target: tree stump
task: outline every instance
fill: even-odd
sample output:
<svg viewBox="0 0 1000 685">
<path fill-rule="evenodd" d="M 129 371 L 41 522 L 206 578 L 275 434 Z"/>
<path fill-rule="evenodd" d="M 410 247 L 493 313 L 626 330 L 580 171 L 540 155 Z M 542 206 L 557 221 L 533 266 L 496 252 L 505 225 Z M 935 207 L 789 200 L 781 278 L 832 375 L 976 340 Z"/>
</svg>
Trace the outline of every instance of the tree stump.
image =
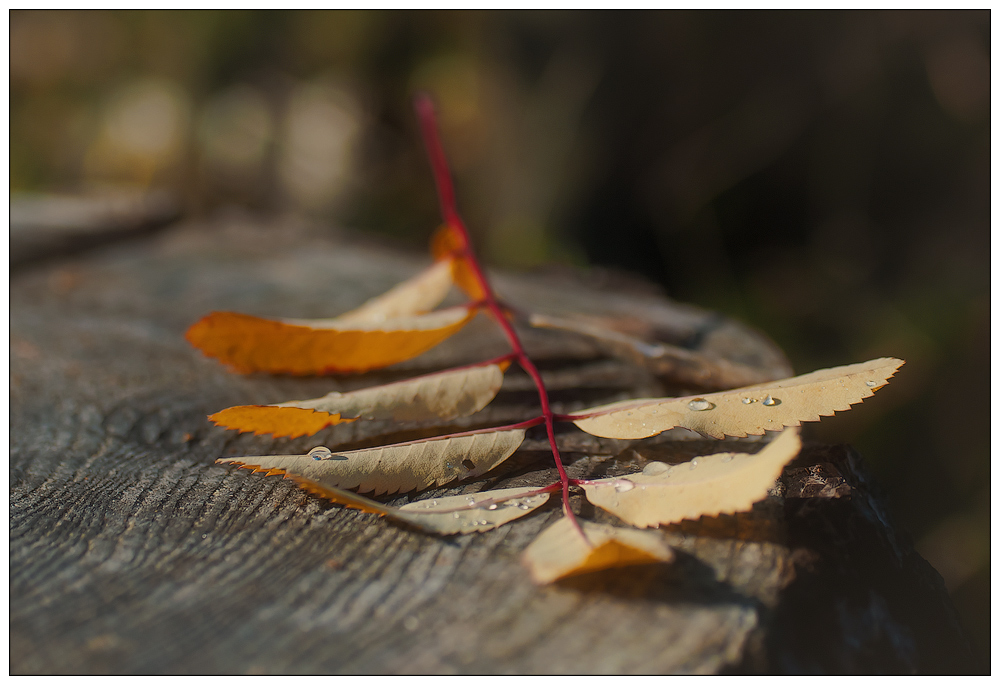
<svg viewBox="0 0 1000 685">
<path fill-rule="evenodd" d="M 967 672 L 978 669 L 940 579 L 898 529 L 866 479 L 861 459 L 847 446 L 809 445 L 784 474 L 770 497 L 745 514 L 689 521 L 663 530 L 679 554 L 676 564 L 605 571 L 538 588 L 519 563 L 520 552 L 559 514 L 557 502 L 500 529 L 469 536 L 435 537 L 317 499 L 287 480 L 214 464 L 223 455 L 303 452 L 318 444 L 345 449 L 439 433 L 417 425 L 348 423 L 295 441 L 240 435 L 210 425 L 205 415 L 232 405 L 283 401 L 347 390 L 502 354 L 505 342 L 485 316 L 425 356 L 372 375 L 310 378 L 233 375 L 185 343 L 184 329 L 212 309 L 291 317 L 333 316 L 377 294 L 427 265 L 428 257 L 397 253 L 354 238 L 290 223 L 267 225 L 245 219 L 186 225 L 68 257 L 18 267 L 11 282 L 10 671 L 18 674 L 581 673 L 896 673 Z M 495 274 L 498 290 L 519 307 L 555 314 L 627 315 L 656 329 L 664 340 L 780 375 L 788 370 L 782 355 L 766 338 L 732 321 L 637 290 L 608 288 L 567 276 Z M 584 337 L 534 329 L 525 336 L 561 411 L 669 390 L 660 377 L 607 356 Z M 650 456 L 681 460 L 697 453 L 748 448 L 671 434 L 644 441 L 602 440 L 569 428 L 558 436 L 572 477 L 607 476 L 633 471 Z M 542 433 L 531 433 L 518 453 L 484 481 L 456 483 L 431 494 L 442 495 L 548 482 L 555 478 Z M 454 423 L 457 429 L 509 423 L 538 413 L 529 379 L 511 371 L 497 399 L 482 413 Z M 577 496 L 575 506 L 600 522 L 613 519 Z"/>
</svg>

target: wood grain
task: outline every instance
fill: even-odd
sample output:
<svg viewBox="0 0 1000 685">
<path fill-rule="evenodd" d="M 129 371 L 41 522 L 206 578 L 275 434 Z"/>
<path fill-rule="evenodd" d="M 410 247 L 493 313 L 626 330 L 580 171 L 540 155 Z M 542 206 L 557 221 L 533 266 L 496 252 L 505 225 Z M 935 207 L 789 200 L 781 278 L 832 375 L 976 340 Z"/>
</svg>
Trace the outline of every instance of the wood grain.
<svg viewBox="0 0 1000 685">
<path fill-rule="evenodd" d="M 213 464 L 221 456 L 305 451 L 318 443 L 348 449 L 427 434 L 421 424 L 343 423 L 311 438 L 272 440 L 213 427 L 204 417 L 227 406 L 319 396 L 496 355 L 503 351 L 503 340 L 482 320 L 429 354 L 373 376 L 299 378 L 235 375 L 186 346 L 182 332 L 207 311 L 228 309 L 266 316 L 335 316 L 420 270 L 425 260 L 299 225 L 236 220 L 178 226 L 147 238 L 21 269 L 11 281 L 10 672 L 19 674 L 244 673 L 856 673 L 965 672 L 977 669 L 939 577 L 914 551 L 865 481 L 859 459 L 849 448 L 811 447 L 787 471 L 775 494 L 746 514 L 684 523 L 662 533 L 678 551 L 677 564 L 603 572 L 537 588 L 519 562 L 519 553 L 559 514 L 555 503 L 498 530 L 471 536 L 439 538 L 317 500 L 288 481 Z M 599 317 L 624 307 L 700 350 L 777 371 L 787 362 L 767 339 L 733 322 L 653 296 L 590 290 L 567 278 L 500 275 L 498 287 L 512 302 L 556 314 L 573 308 Z M 557 411 L 666 391 L 663 383 L 648 373 L 602 357 L 585 340 L 534 330 L 526 338 L 554 389 Z M 698 441 L 660 438 L 639 442 L 600 439 L 568 429 L 560 437 L 572 476 L 610 476 L 636 469 L 650 458 L 686 459 L 699 447 Z M 553 478 L 540 435 L 530 434 L 521 449 L 491 479 L 430 492 L 441 496 L 547 482 Z M 525 377 L 511 373 L 493 406 L 455 427 L 518 419 L 535 412 Z M 606 524 L 614 520 L 576 497 L 582 513 Z"/>
</svg>

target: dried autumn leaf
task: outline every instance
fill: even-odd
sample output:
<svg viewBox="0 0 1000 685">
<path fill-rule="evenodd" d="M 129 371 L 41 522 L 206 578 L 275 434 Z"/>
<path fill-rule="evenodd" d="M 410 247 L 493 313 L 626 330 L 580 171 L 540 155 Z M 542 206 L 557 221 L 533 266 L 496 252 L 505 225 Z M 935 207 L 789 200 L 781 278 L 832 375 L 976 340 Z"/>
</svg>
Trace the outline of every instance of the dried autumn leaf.
<svg viewBox="0 0 1000 685">
<path fill-rule="evenodd" d="M 549 493 L 538 493 L 538 487 L 521 487 L 416 501 L 397 509 L 391 514 L 394 518 L 429 531 L 445 535 L 461 533 L 484 532 L 521 517 L 538 508 L 548 500 Z"/>
<path fill-rule="evenodd" d="M 356 489 L 362 492 L 372 492 L 376 495 L 408 491 L 442 485 L 454 480 L 481 476 L 508 458 L 524 440 L 524 428 L 502 431 L 486 431 L 428 439 L 373 448 L 334 453 L 324 447 L 315 448 L 307 455 L 279 455 L 224 458 L 216 462 L 236 464 L 255 471 L 282 472 L 304 478 L 326 487 Z"/>
<path fill-rule="evenodd" d="M 258 371 L 302 375 L 324 373 L 357 372 L 384 367 L 413 358 L 433 347 L 458 331 L 475 316 L 476 310 L 462 307 L 437 311 L 426 314 L 388 319 L 383 322 L 358 323 L 348 326 L 339 323 L 337 319 L 301 320 L 272 320 L 231 312 L 214 312 L 192 325 L 186 336 L 189 342 L 208 356 L 216 358 L 240 372 L 248 373 Z"/>
<path fill-rule="evenodd" d="M 452 264 L 446 259 L 434 264 L 429 268 L 378 296 L 369 300 L 356 309 L 343 314 L 334 319 L 340 325 L 346 325 L 372 323 L 378 324 L 389 319 L 425 313 L 437 307 L 447 294 L 452 284 Z"/>
<path fill-rule="evenodd" d="M 612 568 L 673 561 L 674 552 L 657 532 L 614 527 L 582 520 L 578 521 L 586 535 L 586 541 L 569 519 L 564 517 L 542 532 L 525 550 L 522 558 L 536 584 L 546 584 L 565 577 Z"/>
<path fill-rule="evenodd" d="M 725 389 L 773 380 L 776 376 L 768 370 L 737 363 L 717 356 L 697 352 L 663 342 L 650 342 L 597 324 L 585 319 L 532 314 L 529 321 L 533 327 L 563 330 L 589 337 L 607 354 L 624 359 L 678 383 L 705 389 Z"/>
<path fill-rule="evenodd" d="M 305 490 L 347 507 L 384 516 L 430 532 L 445 535 L 464 533 L 485 532 L 528 514 L 546 502 L 549 497 L 549 493 L 539 493 L 537 488 L 531 487 L 510 488 L 471 494 L 428 499 L 410 503 L 398 508 L 385 505 L 352 492 L 323 485 L 297 475 L 285 473 L 285 477 L 292 479 Z"/>
<path fill-rule="evenodd" d="M 431 242 L 431 253 L 435 260 L 451 260 L 451 268 L 454 281 L 469 297 L 475 301 L 482 300 L 485 294 L 466 253 L 467 247 L 463 238 L 453 226 L 443 225 L 433 234 Z"/>
<path fill-rule="evenodd" d="M 270 433 L 277 437 L 296 437 L 313 434 L 326 427 L 359 419 L 409 421 L 436 419 L 448 420 L 477 413 L 495 397 L 503 382 L 503 373 L 507 366 L 506 362 L 502 364 L 489 364 L 430 374 L 403 381 L 346 393 L 332 392 L 318 399 L 293 401 L 270 405 L 254 405 L 231 407 L 208 417 L 216 424 L 231 429 L 258 434 Z"/>
<path fill-rule="evenodd" d="M 696 397 L 629 400 L 586 410 L 579 413 L 591 415 L 573 422 L 581 429 L 599 437 L 632 439 L 649 437 L 675 427 L 684 427 L 712 437 L 759 435 L 768 430 L 777 430 L 833 415 L 835 411 L 843 411 L 869 397 L 886 383 L 904 362 L 898 359 L 882 358 L 863 363 L 820 370 L 792 378 Z"/>
<path fill-rule="evenodd" d="M 798 453 L 801 447 L 797 427 L 786 430 L 757 454 L 735 453 L 722 453 L 698 457 L 690 462 L 671 466 L 659 461 L 650 462 L 641 473 L 618 478 L 608 478 L 581 484 L 589 501 L 636 527 L 654 527 L 683 520 L 749 510 L 754 503 L 764 498 L 784 468 Z"/>
</svg>

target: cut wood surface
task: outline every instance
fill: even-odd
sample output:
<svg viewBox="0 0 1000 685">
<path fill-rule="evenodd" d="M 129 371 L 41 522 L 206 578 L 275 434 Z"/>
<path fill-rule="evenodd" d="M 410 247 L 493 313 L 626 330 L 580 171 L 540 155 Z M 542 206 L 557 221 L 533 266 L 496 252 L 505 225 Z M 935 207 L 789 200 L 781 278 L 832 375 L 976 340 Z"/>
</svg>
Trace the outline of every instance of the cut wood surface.
<svg viewBox="0 0 1000 685">
<path fill-rule="evenodd" d="M 316 445 L 352 450 L 446 433 L 419 423 L 349 422 L 308 437 L 272 439 L 213 426 L 205 416 L 234 405 L 269 404 L 351 390 L 503 355 L 504 339 L 484 315 L 427 354 L 374 374 L 307 378 L 233 374 L 184 342 L 185 328 L 209 312 L 227 310 L 274 318 L 324 318 L 346 312 L 430 264 L 429 258 L 380 248 L 372 242 L 300 225 L 232 220 L 173 226 L 140 239 L 21 267 L 11 280 L 10 672 L 15 674 L 188 673 L 292 674 L 301 673 L 899 673 L 978 671 L 939 576 L 916 552 L 867 482 L 860 458 L 849 448 L 810 445 L 788 466 L 771 495 L 746 513 L 683 522 L 653 531 L 675 550 L 676 561 L 574 576 L 541 588 L 533 583 L 519 555 L 559 514 L 558 496 L 514 523 L 479 534 L 442 538 L 363 512 L 332 505 L 300 489 L 290 480 L 215 464 L 216 458 L 258 454 L 303 454 Z M 780 351 L 762 335 L 722 317 L 638 291 L 598 289 L 568 275 L 496 275 L 497 290 L 515 306 L 552 315 L 622 316 L 647 322 L 663 342 L 781 379 L 791 371 Z M 706 391 L 612 358 L 583 335 L 525 329 L 525 345 L 539 363 L 560 414 L 622 399 Z M 571 477 L 608 478 L 635 472 L 654 460 L 680 462 L 702 452 L 756 452 L 761 440 L 707 442 L 675 430 L 641 442 L 600 438 L 567 426 L 558 437 Z M 382 499 L 396 507 L 417 499 L 551 483 L 556 476 L 537 427 L 488 480 Z M 447 432 L 513 423 L 538 413 L 528 377 L 511 369 L 495 401 L 479 414 L 453 420 Z M 598 524 L 621 524 L 577 494 L 574 505 Z"/>
</svg>

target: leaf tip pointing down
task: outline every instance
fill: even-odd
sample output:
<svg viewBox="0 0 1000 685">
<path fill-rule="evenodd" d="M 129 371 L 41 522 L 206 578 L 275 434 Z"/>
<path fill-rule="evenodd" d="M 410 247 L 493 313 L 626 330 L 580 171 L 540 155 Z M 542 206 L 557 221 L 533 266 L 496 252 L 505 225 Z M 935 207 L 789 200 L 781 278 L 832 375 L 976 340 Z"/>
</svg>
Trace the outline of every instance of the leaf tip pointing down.
<svg viewBox="0 0 1000 685">
<path fill-rule="evenodd" d="M 586 538 L 582 537 L 570 520 L 564 517 L 541 533 L 524 551 L 522 559 L 536 584 L 546 584 L 567 577 L 614 568 L 659 563 L 668 563 L 674 560 L 674 553 L 659 532 L 621 528 L 579 520 Z"/>
</svg>

